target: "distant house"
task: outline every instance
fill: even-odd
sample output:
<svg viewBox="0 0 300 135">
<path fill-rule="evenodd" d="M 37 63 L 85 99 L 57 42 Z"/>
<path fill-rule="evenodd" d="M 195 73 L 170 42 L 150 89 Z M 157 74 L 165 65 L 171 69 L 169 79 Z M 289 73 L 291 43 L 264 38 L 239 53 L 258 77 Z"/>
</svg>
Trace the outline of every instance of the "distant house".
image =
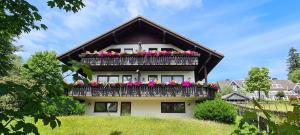
<svg viewBox="0 0 300 135">
<path fill-rule="evenodd" d="M 246 96 L 236 92 L 233 92 L 222 96 L 222 99 L 227 101 L 236 102 L 244 101 L 248 101 L 251 99 Z"/>
<path fill-rule="evenodd" d="M 274 100 L 278 99 L 276 96 L 276 94 L 280 91 L 284 92 L 285 97 L 282 98 L 284 99 L 288 99 L 289 96 L 298 96 L 299 93 L 300 95 L 300 84 L 294 83 L 292 81 L 288 80 L 279 80 L 275 78 L 274 77 L 271 81 L 270 79 L 271 85 L 271 87 L 268 94 L 268 98 L 262 91 L 261 94 L 261 98 L 269 99 Z M 217 84 L 221 91 L 224 87 L 228 86 L 232 87 L 232 88 L 234 92 L 245 91 L 246 89 L 246 85 L 244 80 L 231 80 L 227 79 L 224 81 L 218 81 Z M 258 91 L 255 91 L 255 92 L 244 95 L 250 98 L 258 98 Z"/>
</svg>

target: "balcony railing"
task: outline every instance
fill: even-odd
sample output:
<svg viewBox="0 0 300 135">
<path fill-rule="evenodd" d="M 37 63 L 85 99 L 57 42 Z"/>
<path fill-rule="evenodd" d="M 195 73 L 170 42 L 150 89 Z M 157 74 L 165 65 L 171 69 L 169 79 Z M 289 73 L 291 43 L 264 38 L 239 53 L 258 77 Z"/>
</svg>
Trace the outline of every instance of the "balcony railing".
<svg viewBox="0 0 300 135">
<path fill-rule="evenodd" d="M 196 56 L 126 56 L 106 57 L 98 57 L 94 56 L 96 57 L 83 57 L 81 58 L 81 62 L 92 66 L 103 66 L 122 65 L 187 65 L 191 66 L 198 65 L 198 57 Z"/>
<path fill-rule="evenodd" d="M 197 97 L 202 96 L 207 96 L 207 88 L 205 88 L 201 86 L 195 86 L 197 85 L 190 86 L 184 87 L 186 86 L 149 86 L 145 85 L 137 86 L 130 86 L 132 87 L 126 86 L 121 86 L 117 87 L 113 86 L 106 87 L 108 86 L 99 86 L 93 87 L 89 85 L 84 85 L 86 86 L 74 86 L 70 92 L 68 92 L 69 95 L 74 96 L 112 96 L 121 97 L 125 96 L 126 97 L 130 96 L 131 97 L 161 97 L 165 96 L 170 97 L 189 97 L 193 96 Z"/>
</svg>

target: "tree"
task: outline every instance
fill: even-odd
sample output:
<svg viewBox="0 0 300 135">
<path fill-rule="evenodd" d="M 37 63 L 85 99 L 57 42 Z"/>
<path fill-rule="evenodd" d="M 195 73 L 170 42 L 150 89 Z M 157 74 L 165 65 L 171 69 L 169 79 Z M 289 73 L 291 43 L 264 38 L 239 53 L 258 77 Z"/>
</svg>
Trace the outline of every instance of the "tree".
<svg viewBox="0 0 300 135">
<path fill-rule="evenodd" d="M 28 33 L 29 32 L 33 29 L 39 30 L 40 29 L 45 29 L 48 27 L 44 24 L 39 23 L 42 19 L 41 15 L 39 13 L 38 8 L 31 4 L 25 0 L 2 0 L 0 3 L 0 29 L 2 33 L 0 34 L 8 35 L 6 36 L 10 35 L 14 37 L 19 35 L 24 32 Z M 63 9 L 68 12 L 68 11 L 77 12 L 83 7 L 84 7 L 82 0 L 48 0 L 47 5 L 52 8 L 54 7 L 58 7 L 59 9 Z"/>
<path fill-rule="evenodd" d="M 12 44 L 12 39 L 1 34 L 1 30 L 0 32 L 0 64 L 0 77 L 8 75 L 8 74 L 12 69 L 14 64 L 14 60 L 15 60 L 17 56 L 13 53 L 17 51 L 17 47 Z"/>
<path fill-rule="evenodd" d="M 264 95 L 268 95 L 268 92 L 270 88 L 270 82 L 269 78 L 270 78 L 268 74 L 269 74 L 269 72 L 268 68 L 263 67 L 261 68 L 257 67 L 252 67 L 248 73 L 248 77 L 246 79 L 246 86 L 247 86 L 246 90 L 249 92 L 259 91 L 258 92 L 258 97 L 260 101 L 261 94 L 260 92 L 262 91 L 266 94 Z"/>
<path fill-rule="evenodd" d="M 21 72 L 24 77 L 29 79 L 30 78 L 34 80 L 39 84 L 45 86 L 46 90 L 48 90 L 49 94 L 50 97 L 57 96 L 61 95 L 63 92 L 63 77 L 61 73 L 61 67 L 60 63 L 56 58 L 56 53 L 52 51 L 52 52 L 45 51 L 43 52 L 37 52 L 31 56 L 27 62 L 22 69 Z"/>
<path fill-rule="evenodd" d="M 281 100 L 284 96 L 285 98 L 285 93 L 282 91 L 278 91 L 275 96 L 279 99 Z"/>
<path fill-rule="evenodd" d="M 233 90 L 231 86 L 224 86 L 221 90 L 221 94 L 224 95 L 228 94 L 233 92 Z"/>
<path fill-rule="evenodd" d="M 1 62 L 0 69 L 0 76 L 6 76 L 12 68 L 12 64 L 15 59 L 15 53 L 19 47 L 13 44 L 13 40 L 23 33 L 23 32 L 28 33 L 33 29 L 37 30 L 41 29 L 45 29 L 48 27 L 44 24 L 39 23 L 42 19 L 37 8 L 25 0 L 1 0 L 0 3 L 0 64 Z M 69 11 L 76 12 L 81 9 L 84 5 L 82 0 L 67 0 L 69 1 L 61 0 L 48 0 L 47 3 L 51 8 L 56 7 L 63 9 L 68 12 Z"/>
<path fill-rule="evenodd" d="M 13 44 L 14 39 L 24 32 L 27 33 L 34 29 L 38 30 L 48 28 L 45 24 L 40 23 L 42 17 L 40 16 L 36 7 L 25 0 L 2 0 L 0 3 L 0 74 L 0 97 L 16 98 L 14 99 L 19 103 L 12 107 L 15 109 L 1 108 L 0 119 L 0 134 L 26 134 L 30 133 L 39 134 L 35 125 L 31 123 L 27 123 L 24 119 L 26 117 L 33 117 L 35 123 L 41 118 L 44 124 L 45 125 L 49 125 L 54 128 L 61 123 L 54 115 L 45 114 L 41 109 L 41 104 L 47 102 L 49 97 L 48 91 L 45 87 L 45 85 L 41 85 L 31 78 L 26 78 L 18 76 L 14 74 L 8 74 L 11 69 L 12 69 L 15 58 L 14 52 L 19 48 Z M 48 0 L 47 4 L 52 8 L 57 7 L 66 11 L 78 12 L 84 5 L 82 0 Z M 70 63 L 71 66 L 64 66 L 64 69 L 74 69 Z M 76 67 L 76 69 L 81 70 L 81 68 Z"/>
<path fill-rule="evenodd" d="M 296 69 L 290 73 L 289 72 L 288 79 L 294 82 L 295 83 L 300 83 L 300 68 L 298 68 Z"/>
<path fill-rule="evenodd" d="M 288 65 L 288 73 L 290 73 L 296 69 L 296 68 L 300 68 L 300 58 L 299 54 L 296 49 L 292 47 L 293 48 L 290 48 L 287 61 Z"/>
</svg>

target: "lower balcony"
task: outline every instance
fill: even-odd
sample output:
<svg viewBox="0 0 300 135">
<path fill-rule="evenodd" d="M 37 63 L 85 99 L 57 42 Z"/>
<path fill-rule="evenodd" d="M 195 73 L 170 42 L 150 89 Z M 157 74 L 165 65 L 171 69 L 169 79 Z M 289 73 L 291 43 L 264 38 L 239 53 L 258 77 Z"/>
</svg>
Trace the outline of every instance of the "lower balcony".
<svg viewBox="0 0 300 135">
<path fill-rule="evenodd" d="M 88 85 L 85 85 L 81 86 L 73 86 L 73 87 L 70 92 L 65 93 L 71 96 L 101 96 L 105 97 L 109 96 L 122 97 L 210 97 L 208 96 L 213 94 L 216 90 L 206 87 L 194 85 L 190 86 L 154 86 L 143 85 L 137 86 L 95 86 L 95 87 Z"/>
</svg>

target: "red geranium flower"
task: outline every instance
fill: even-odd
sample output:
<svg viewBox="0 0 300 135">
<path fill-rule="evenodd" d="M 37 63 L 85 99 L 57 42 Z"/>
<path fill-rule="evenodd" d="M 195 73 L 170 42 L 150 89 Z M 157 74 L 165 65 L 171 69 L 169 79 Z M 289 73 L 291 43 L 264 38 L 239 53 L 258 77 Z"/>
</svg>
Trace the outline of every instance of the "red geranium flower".
<svg viewBox="0 0 300 135">
<path fill-rule="evenodd" d="M 97 81 L 94 81 L 94 80 L 90 82 L 90 84 L 92 87 L 96 87 L 98 85 Z"/>
</svg>

